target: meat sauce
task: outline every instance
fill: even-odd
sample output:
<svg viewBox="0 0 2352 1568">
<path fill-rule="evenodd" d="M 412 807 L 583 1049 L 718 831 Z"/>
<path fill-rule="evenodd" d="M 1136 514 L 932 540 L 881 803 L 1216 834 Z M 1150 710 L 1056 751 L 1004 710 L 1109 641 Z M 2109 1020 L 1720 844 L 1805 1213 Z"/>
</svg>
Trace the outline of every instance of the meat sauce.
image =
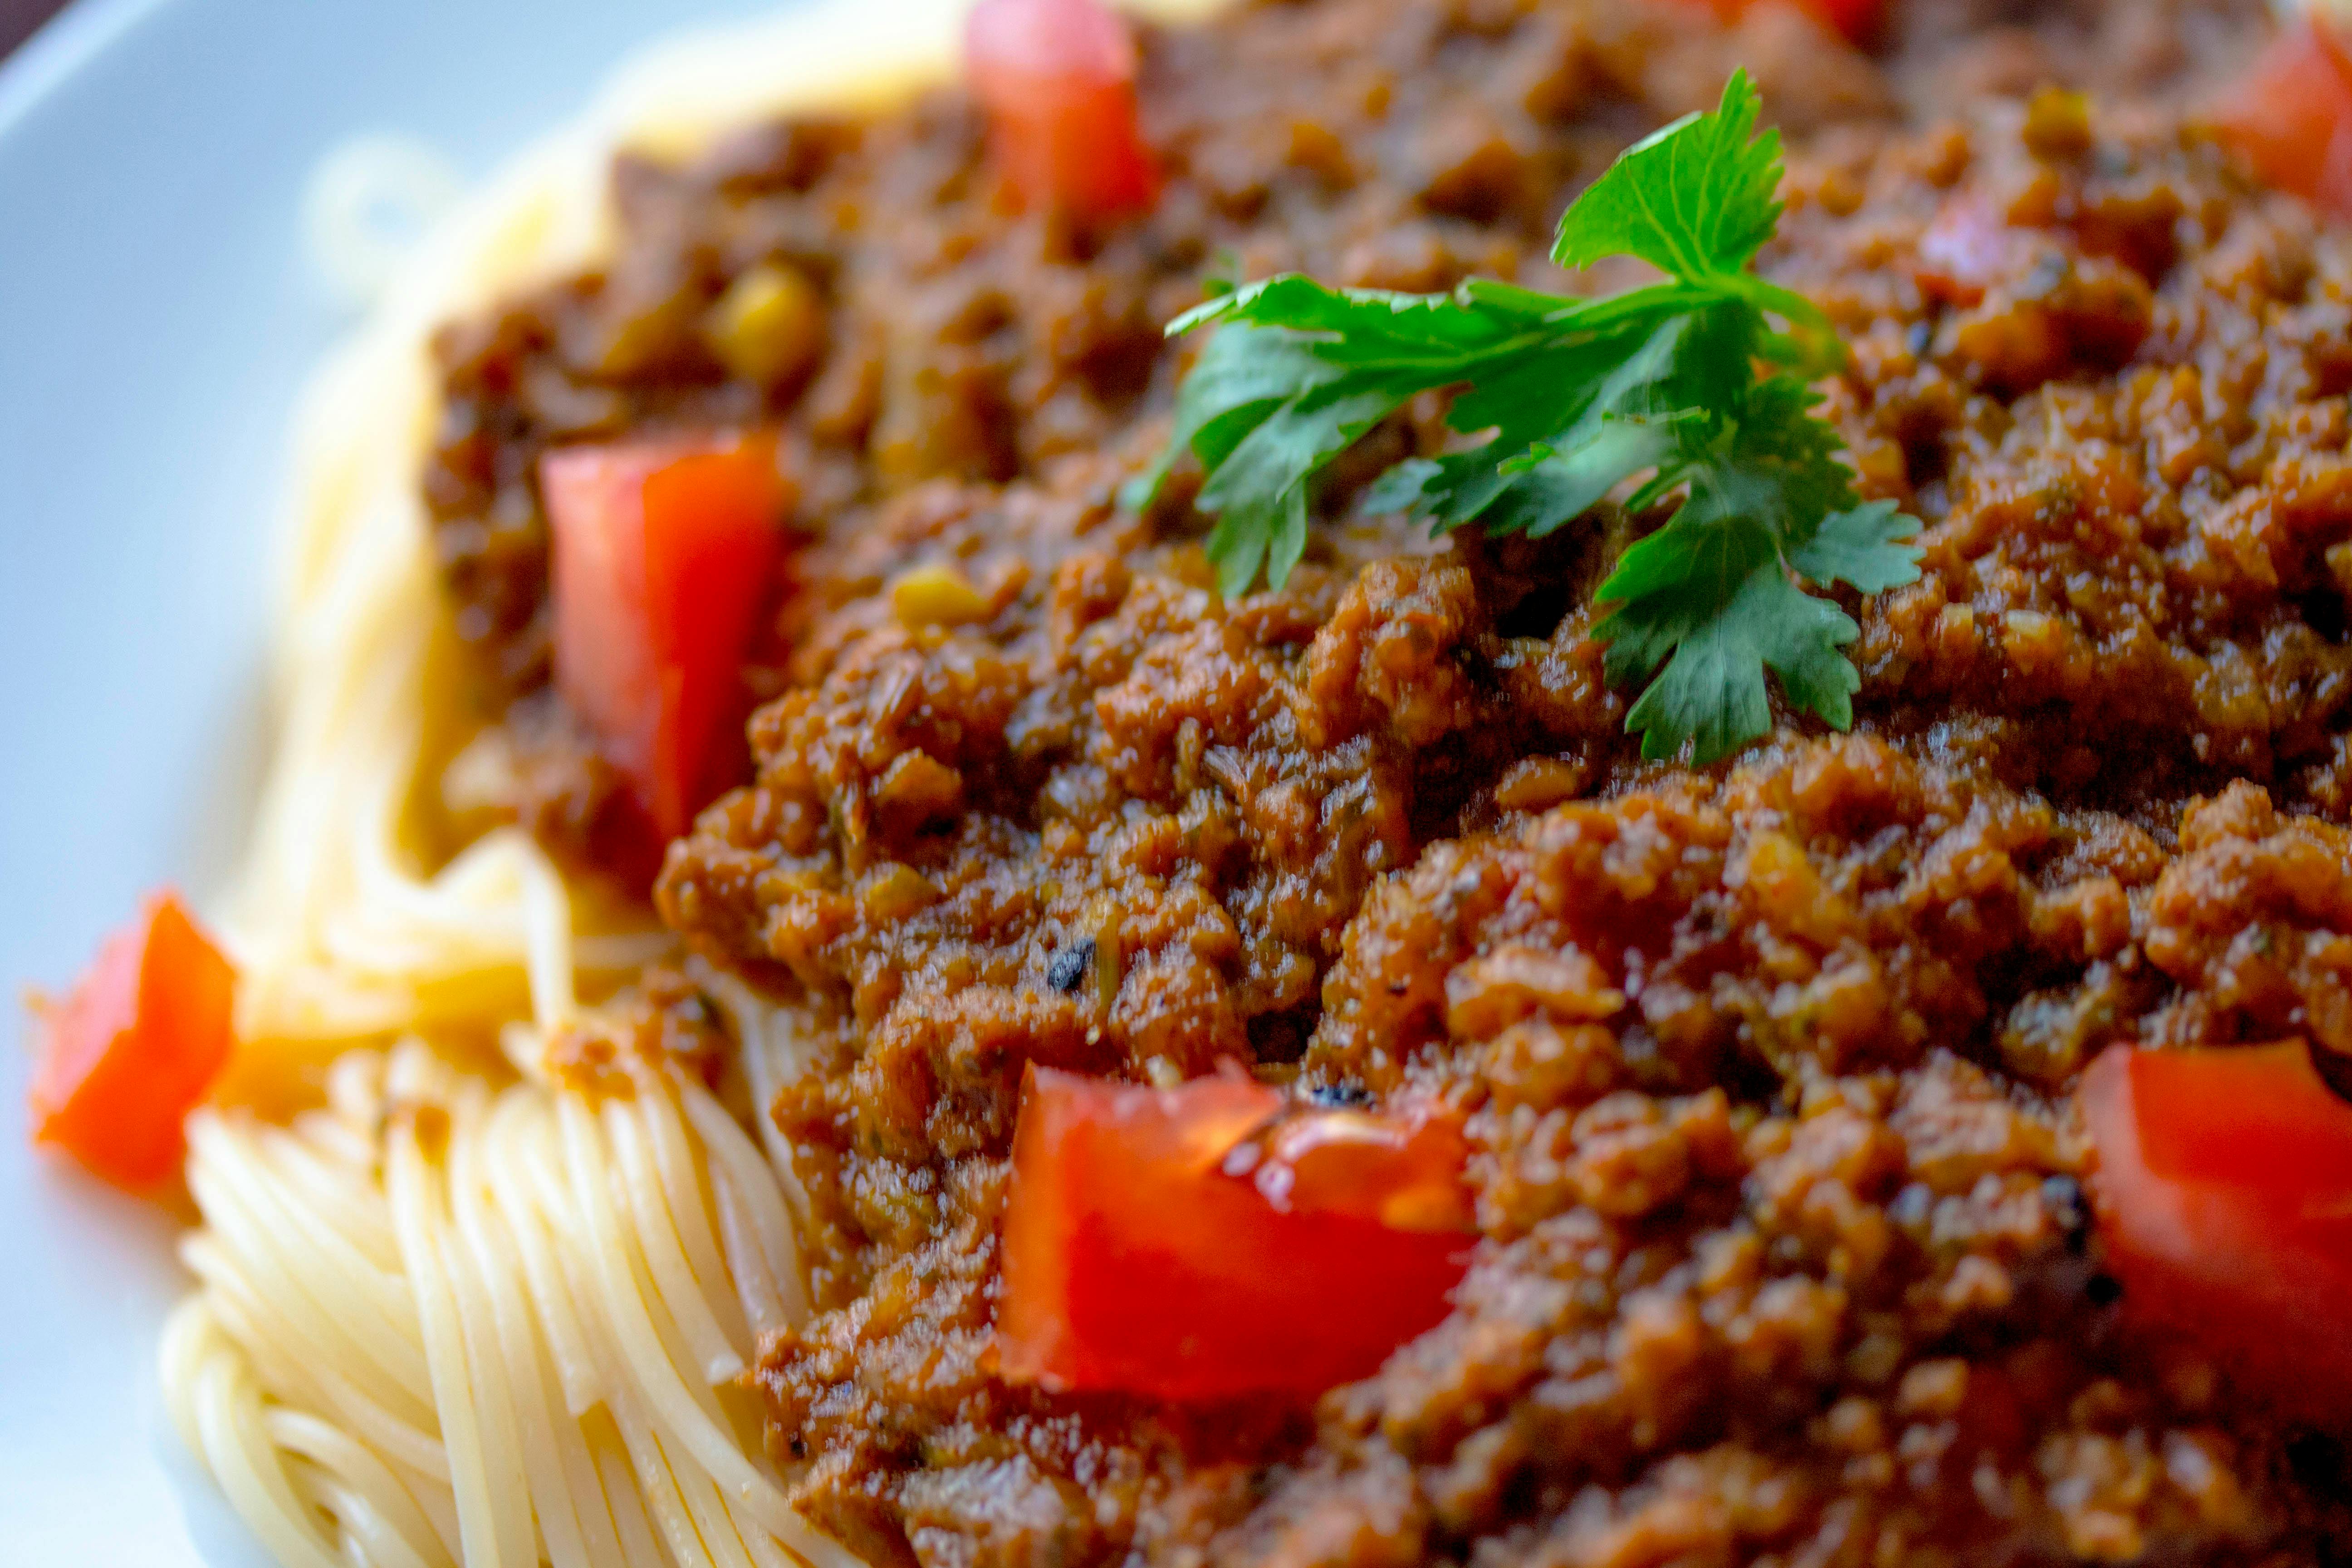
<svg viewBox="0 0 2352 1568">
<path fill-rule="evenodd" d="M 816 1316 L 765 1345 L 756 1378 L 800 1507 L 872 1562 L 955 1568 L 1164 1563 L 2321 1563 L 2352 1555 L 2352 1483 L 2340 1437 L 2264 1405 L 2194 1343 L 2128 1325 L 2092 1226 L 2092 1156 L 2069 1092 L 2105 1045 L 2311 1041 L 2352 1053 L 2352 247 L 2295 201 L 2257 189 L 2184 111 L 2263 36 L 2252 5 L 1898 6 L 1876 57 L 1769 6 L 1727 32 L 1684 5 L 1304 0 L 1143 38 L 1141 105 L 1167 183 L 1150 215 L 1091 232 L 998 204 L 972 111 L 951 93 L 872 124 L 798 123 L 749 133 L 688 168 L 621 167 L 624 245 L 614 264 L 444 334 L 445 436 L 426 480 L 451 600 L 516 760 L 507 807 L 584 855 L 610 789 L 547 688 L 546 529 L 530 476 L 546 447 L 626 432 L 765 421 L 783 430 L 807 540 L 750 668 L 751 774 L 670 848 L 656 902 L 701 952 L 761 984 L 802 1022 L 815 1065 L 772 1109 L 797 1152 Z M 1428 289 L 1478 273 L 1564 287 L 1543 257 L 1557 212 L 1630 139 L 1709 98 L 1743 63 L 1793 139 L 1787 213 L 1765 268 L 1830 311 L 1852 353 L 1827 392 L 1864 488 L 1926 520 L 1920 581 L 1862 602 L 1854 732 L 1795 722 L 1711 771 L 1642 762 L 1590 635 L 1591 586 L 1646 519 L 1609 509 L 1541 543 L 1425 537 L 1362 510 L 1352 468 L 1327 488 L 1308 559 L 1282 591 L 1221 601 L 1181 493 L 1139 517 L 1116 494 L 1162 439 L 1179 360 L 1158 329 L 1221 272 Z M 1320 1401 L 1178 1406 L 1009 1385 L 990 1353 L 1013 1115 L 1030 1066 L 1164 1084 L 1231 1062 L 1298 1090 L 1441 1104 L 1461 1116 L 1479 1238 L 1446 1321 Z M 806 308 L 761 375 L 730 368 L 726 300 L 757 268 Z M 1437 409 L 1414 409 L 1369 439 L 1361 475 L 1436 438 Z M 703 1015 L 669 979 L 652 1010 Z"/>
</svg>

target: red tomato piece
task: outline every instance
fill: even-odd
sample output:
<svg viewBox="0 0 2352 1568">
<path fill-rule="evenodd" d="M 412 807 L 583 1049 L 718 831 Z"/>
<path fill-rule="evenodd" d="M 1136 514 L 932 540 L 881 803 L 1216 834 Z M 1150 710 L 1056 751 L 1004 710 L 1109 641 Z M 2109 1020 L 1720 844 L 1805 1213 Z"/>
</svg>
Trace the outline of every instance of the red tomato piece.
<svg viewBox="0 0 2352 1568">
<path fill-rule="evenodd" d="M 2124 1308 L 2135 1317 L 2188 1333 L 2292 1404 L 2317 1396 L 2340 1411 L 2352 1378 L 2352 1336 L 2345 1331 L 2352 1305 L 2352 1108 L 2328 1089 L 2301 1044 L 2207 1050 L 2109 1049 L 2086 1071 L 2077 1094 L 2101 1163 L 2094 1191 L 2110 1268 L 2125 1287 Z"/>
<path fill-rule="evenodd" d="M 96 1174 L 128 1188 L 153 1185 L 176 1171 L 184 1152 L 183 1123 L 226 1064 L 231 1048 L 235 970 L 169 891 L 150 896 L 134 923 L 110 935 L 71 994 L 46 1012 L 43 1044 L 28 1093 L 35 1139 L 70 1152 Z"/>
<path fill-rule="evenodd" d="M 1762 5 L 1788 5 L 1806 13 L 1857 45 L 1870 43 L 1882 29 L 1886 0 L 1697 0 L 1709 5 L 1727 26 L 1735 24 L 1745 13 Z"/>
<path fill-rule="evenodd" d="M 2284 26 L 2214 112 L 2215 123 L 2271 184 L 2314 201 L 2342 216 L 2352 216 L 2352 57 L 2337 29 L 2320 18 L 2307 17 Z"/>
<path fill-rule="evenodd" d="M 769 590 L 788 494 L 769 438 L 746 437 L 724 443 L 661 442 L 562 449 L 541 459 L 541 482 L 552 529 L 556 686 L 566 701 L 594 731 L 608 758 L 629 782 L 637 805 L 663 839 L 677 837 L 725 784 L 711 765 L 723 724 L 740 706 L 740 669 Z"/>
<path fill-rule="evenodd" d="M 1210 1078 L 1163 1091 L 1033 1068 L 1015 1134 L 1013 1179 L 1003 1227 L 1003 1295 L 995 1343 L 1003 1374 L 1061 1392 L 1118 1392 L 1182 1402 L 1266 1394 L 1304 1396 L 1371 1374 L 1394 1349 L 1443 1321 L 1473 1242 L 1459 1175 L 1465 1151 L 1458 1130 L 1446 1121 L 1304 1110 L 1286 1117 L 1282 1096 L 1243 1077 Z"/>
<path fill-rule="evenodd" d="M 1136 87 L 1139 57 L 1129 24 L 1098 0 L 978 0 L 966 23 L 965 51 L 971 90 L 989 116 L 992 153 L 1013 194 L 1026 206 L 1059 210 L 1085 219 L 1104 219 L 1150 208 L 1159 195 L 1160 171 L 1140 133 Z"/>
<path fill-rule="evenodd" d="M 1799 6 L 1856 44 L 1867 43 L 1877 36 L 1883 24 L 1885 0 L 1795 0 Z"/>
</svg>

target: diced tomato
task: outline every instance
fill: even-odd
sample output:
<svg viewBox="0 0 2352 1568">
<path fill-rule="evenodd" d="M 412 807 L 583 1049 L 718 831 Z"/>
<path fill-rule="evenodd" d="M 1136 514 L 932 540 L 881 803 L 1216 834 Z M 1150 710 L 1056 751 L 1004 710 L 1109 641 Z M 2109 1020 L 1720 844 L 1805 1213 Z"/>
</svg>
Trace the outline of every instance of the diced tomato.
<svg viewBox="0 0 2352 1568">
<path fill-rule="evenodd" d="M 235 969 L 192 921 L 176 896 L 164 891 L 149 897 L 136 921 L 104 942 L 91 967 L 67 998 L 45 1010 L 42 1046 L 28 1094 L 36 1140 L 69 1152 L 94 1173 L 126 1188 L 153 1185 L 176 1171 L 184 1150 L 183 1121 L 226 1065 L 231 1047 Z"/>
<path fill-rule="evenodd" d="M 1867 44 L 1876 37 L 1883 24 L 1886 0 L 1696 0 L 1710 6 L 1727 26 L 1734 24 L 1747 12 L 1761 5 L 1789 5 L 1809 15 L 1856 44 Z"/>
<path fill-rule="evenodd" d="M 552 530 L 556 686 L 568 705 L 590 725 L 655 829 L 665 840 L 683 833 L 696 812 L 728 783 L 712 766 L 722 725 L 740 709 L 740 669 L 770 585 L 788 495 L 771 439 L 749 437 L 724 442 L 676 441 L 561 449 L 543 458 L 540 479 Z"/>
<path fill-rule="evenodd" d="M 1867 43 L 1876 37 L 1882 26 L 1885 9 L 1885 0 L 1795 0 L 1799 6 L 1855 43 Z"/>
<path fill-rule="evenodd" d="M 2094 1190 L 2110 1269 L 2125 1288 L 2124 1307 L 2137 1318 L 2191 1334 L 2242 1373 L 2295 1405 L 2317 1398 L 2341 1415 L 2352 1391 L 2352 1109 L 2319 1078 L 2303 1044 L 2202 1050 L 2109 1049 L 2085 1074 L 2077 1094 L 2100 1162 Z"/>
<path fill-rule="evenodd" d="M 2352 55 L 2336 26 L 2319 17 L 2306 16 L 2284 26 L 2214 112 L 2215 122 L 2228 139 L 2241 148 L 2263 179 L 2274 185 L 2316 202 L 2343 216 L 2352 216 Z"/>
<path fill-rule="evenodd" d="M 1306 1395 L 1370 1374 L 1395 1348 L 1441 1321 L 1467 1260 L 1470 1216 L 1459 1180 L 1465 1151 L 1457 1127 L 1444 1117 L 1377 1117 L 1351 1111 L 1286 1110 L 1281 1095 L 1240 1076 L 1203 1079 L 1164 1091 L 1034 1068 L 1025 1087 L 1003 1233 L 1003 1296 L 995 1344 L 1004 1375 L 1064 1392 L 1118 1392 L 1184 1402 L 1258 1394 Z"/>
<path fill-rule="evenodd" d="M 1129 24 L 1098 0 L 978 0 L 967 20 L 965 47 L 971 87 L 989 117 L 992 153 L 1011 190 L 1025 206 L 1059 210 L 1085 219 L 1103 219 L 1149 208 L 1158 197 L 1159 167 L 1141 137 L 1136 88 L 1139 58 Z"/>
</svg>

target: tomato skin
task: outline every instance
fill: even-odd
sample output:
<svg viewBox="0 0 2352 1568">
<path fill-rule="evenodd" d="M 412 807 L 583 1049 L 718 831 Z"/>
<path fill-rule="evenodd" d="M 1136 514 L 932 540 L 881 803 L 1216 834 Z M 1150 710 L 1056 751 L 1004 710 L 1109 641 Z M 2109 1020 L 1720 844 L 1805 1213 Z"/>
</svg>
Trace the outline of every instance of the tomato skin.
<svg viewBox="0 0 2352 1568">
<path fill-rule="evenodd" d="M 1468 1152 L 1457 1124 L 1449 1118 L 1431 1116 L 1377 1116 L 1349 1110 L 1319 1110 L 1278 1121 L 1240 1160 L 1229 1154 L 1224 1169 L 1230 1173 L 1255 1156 L 1249 1174 L 1261 1195 L 1278 1211 L 1351 1215 L 1402 1231 L 1464 1233 L 1475 1229 L 1475 1219 L 1459 1178 Z"/>
<path fill-rule="evenodd" d="M 992 152 L 1011 192 L 1024 207 L 1061 211 L 1083 219 L 1102 220 L 1150 208 L 1159 195 L 1160 171 L 1141 135 L 1137 101 L 1137 52 L 1128 23 L 1098 0 L 978 0 L 966 21 L 965 53 L 971 89 L 989 116 Z"/>
<path fill-rule="evenodd" d="M 779 519 L 789 500 L 770 439 L 744 437 L 726 442 L 666 441 L 560 449 L 542 458 L 540 478 L 553 536 L 556 684 L 566 703 L 594 730 L 608 758 L 629 782 L 637 806 L 662 839 L 677 837 L 726 781 L 714 777 L 712 760 L 723 725 L 740 706 L 740 672 L 780 545 Z"/>
<path fill-rule="evenodd" d="M 2283 27 L 2212 114 L 2217 128 L 2243 153 L 2265 182 L 2352 217 L 2352 53 L 2336 29 L 2322 18 L 2305 16 Z"/>
<path fill-rule="evenodd" d="M 2141 1321 L 2183 1331 L 2292 1406 L 2319 1404 L 2341 1416 L 2352 1378 L 2352 1110 L 2318 1078 L 2304 1045 L 2204 1050 L 2108 1049 L 2086 1072 L 2076 1092 L 2100 1163 L 2094 1191 L 2109 1268 L 2125 1286 L 2124 1310 Z"/>
<path fill-rule="evenodd" d="M 1467 1223 L 1459 1193 L 1460 1134 L 1448 1122 L 1390 1123 L 1388 1162 L 1370 1152 L 1380 1140 L 1347 1137 L 1349 1170 L 1303 1147 L 1292 1166 L 1272 1139 L 1253 1170 L 1239 1169 L 1234 1151 L 1285 1110 L 1282 1096 L 1244 1078 L 1210 1078 L 1163 1091 L 1033 1068 L 1014 1140 L 1013 1175 L 1003 1228 L 1003 1294 L 995 1342 L 1002 1373 L 1058 1392 L 1122 1393 L 1173 1401 L 1204 1401 L 1254 1394 L 1307 1396 L 1372 1373 L 1396 1347 L 1443 1321 L 1473 1239 L 1457 1228 L 1408 1229 L 1382 1222 L 1380 1213 Z"/>
<path fill-rule="evenodd" d="M 226 1063 L 232 1047 L 235 971 L 172 892 L 151 894 L 136 921 L 107 938 L 90 967 L 68 996 L 47 1011 L 42 1048 L 28 1094 L 35 1141 L 64 1149 L 105 1180 L 133 1189 L 162 1183 L 178 1168 L 184 1152 L 183 1123 Z"/>
</svg>

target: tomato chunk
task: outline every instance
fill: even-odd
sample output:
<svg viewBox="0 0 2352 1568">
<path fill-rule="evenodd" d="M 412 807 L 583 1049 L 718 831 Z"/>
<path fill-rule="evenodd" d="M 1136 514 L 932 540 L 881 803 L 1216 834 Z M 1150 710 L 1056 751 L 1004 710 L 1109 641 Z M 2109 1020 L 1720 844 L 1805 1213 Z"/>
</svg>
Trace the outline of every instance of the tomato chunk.
<svg viewBox="0 0 2352 1568">
<path fill-rule="evenodd" d="M 561 449 L 541 459 L 541 483 L 552 530 L 556 685 L 566 702 L 595 732 L 606 755 L 628 781 L 637 805 L 662 838 L 676 837 L 727 782 L 712 765 L 723 724 L 741 708 L 740 668 L 768 593 L 788 496 L 770 439 L 747 437 L 723 442 L 660 442 Z"/>
<path fill-rule="evenodd" d="M 1470 1215 L 1458 1174 L 1466 1151 L 1449 1120 L 1286 1109 L 1283 1096 L 1243 1077 L 1209 1078 L 1163 1091 L 1033 1068 L 1015 1135 L 1013 1182 L 1003 1226 L 1004 1292 L 995 1343 L 1004 1375 L 1065 1392 L 1122 1392 L 1179 1402 L 1260 1394 L 1306 1395 L 1370 1374 L 1396 1347 L 1441 1321 L 1467 1260 Z"/>
<path fill-rule="evenodd" d="M 2108 1050 L 2085 1073 L 2077 1094 L 2101 1166 L 2094 1189 L 2109 1267 L 2125 1287 L 2125 1309 L 2137 1318 L 2189 1333 L 2273 1394 L 2298 1405 L 2318 1396 L 2341 1415 L 2352 1382 L 2352 1109 L 2320 1079 L 2303 1044 L 2206 1050 Z"/>
<path fill-rule="evenodd" d="M 173 894 L 151 895 L 133 923 L 110 936 L 70 995 L 46 1010 L 44 1037 L 28 1093 L 35 1139 L 69 1152 L 94 1173 L 126 1188 L 153 1185 L 176 1171 L 184 1151 L 183 1122 L 226 1064 L 231 1048 L 235 971 Z"/>
<path fill-rule="evenodd" d="M 2352 57 L 2339 30 L 2323 18 L 2305 16 L 2284 26 L 2213 112 L 2217 126 L 2246 156 L 2264 181 L 2347 216 L 2352 216 Z"/>
<path fill-rule="evenodd" d="M 1158 196 L 1160 171 L 1142 137 L 1137 110 L 1137 49 L 1128 23 L 1098 0 L 978 0 L 967 20 L 965 46 L 970 84 L 989 119 L 992 154 L 1012 193 L 1023 205 L 1097 220 L 1149 208 Z"/>
<path fill-rule="evenodd" d="M 1799 6 L 1856 44 L 1867 43 L 1875 37 L 1883 24 L 1885 0 L 1794 0 Z"/>
<path fill-rule="evenodd" d="M 1884 21 L 1885 0 L 1696 0 L 1710 6 L 1727 26 L 1737 22 L 1746 12 L 1765 5 L 1788 5 L 1806 13 L 1855 44 L 1867 44 L 1878 35 Z"/>
</svg>

